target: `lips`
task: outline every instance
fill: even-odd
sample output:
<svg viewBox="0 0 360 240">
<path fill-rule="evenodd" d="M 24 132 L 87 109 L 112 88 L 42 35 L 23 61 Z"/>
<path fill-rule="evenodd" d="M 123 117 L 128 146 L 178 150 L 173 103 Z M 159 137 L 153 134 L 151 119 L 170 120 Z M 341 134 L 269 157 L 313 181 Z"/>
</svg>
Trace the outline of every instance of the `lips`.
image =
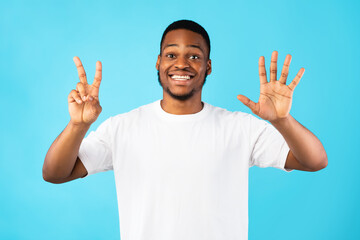
<svg viewBox="0 0 360 240">
<path fill-rule="evenodd" d="M 169 76 L 171 80 L 175 85 L 182 86 L 187 86 L 192 82 L 191 80 L 193 77 L 189 75 L 169 75 Z"/>
<path fill-rule="evenodd" d="M 191 76 L 187 75 L 172 75 L 171 77 L 173 80 L 182 81 L 190 80 Z"/>
<path fill-rule="evenodd" d="M 180 81 L 185 82 L 193 78 L 194 76 L 194 74 L 187 72 L 171 72 L 173 73 L 169 73 L 169 77 L 173 80 L 176 81 Z"/>
</svg>

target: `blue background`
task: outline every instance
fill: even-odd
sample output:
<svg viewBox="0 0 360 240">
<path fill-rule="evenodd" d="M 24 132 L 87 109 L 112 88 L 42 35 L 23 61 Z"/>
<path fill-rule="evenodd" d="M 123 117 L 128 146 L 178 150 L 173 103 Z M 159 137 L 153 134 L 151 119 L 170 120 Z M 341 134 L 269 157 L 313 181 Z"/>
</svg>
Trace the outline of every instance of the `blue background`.
<svg viewBox="0 0 360 240">
<path fill-rule="evenodd" d="M 162 98 L 162 90 L 157 81 L 155 66 L 161 35 L 169 23 L 181 19 L 192 19 L 202 24 L 209 33 L 212 43 L 213 72 L 207 79 L 203 92 L 203 100 L 213 105 L 236 111 L 251 112 L 236 99 L 237 94 L 244 94 L 256 102 L 259 95 L 258 58 L 264 54 L 268 66 L 272 51 L 277 49 L 281 66 L 288 52 L 293 56 L 289 79 L 293 78 L 300 68 L 307 70 L 295 91 L 291 115 L 318 136 L 327 151 L 329 162 L 327 169 L 314 173 L 295 171 L 288 173 L 275 169 L 262 169 L 255 167 L 250 169 L 249 202 L 249 239 L 360 239 L 359 178 L 359 106 L 360 2 L 356 1 L 195 1 L 154 1 L 150 2 L 116 1 L 2 1 L 0 11 L 0 104 L 1 108 L 0 173 L 0 239 L 120 239 L 116 196 L 113 172 L 101 173 L 68 183 L 57 185 L 45 182 L 42 178 L 42 166 L 45 155 L 51 143 L 68 123 L 67 95 L 79 80 L 72 58 L 77 55 L 82 60 L 90 83 L 95 71 L 95 62 L 100 59 L 103 64 L 103 79 L 100 91 L 100 99 L 103 110 L 92 130 L 109 117 Z"/>
</svg>

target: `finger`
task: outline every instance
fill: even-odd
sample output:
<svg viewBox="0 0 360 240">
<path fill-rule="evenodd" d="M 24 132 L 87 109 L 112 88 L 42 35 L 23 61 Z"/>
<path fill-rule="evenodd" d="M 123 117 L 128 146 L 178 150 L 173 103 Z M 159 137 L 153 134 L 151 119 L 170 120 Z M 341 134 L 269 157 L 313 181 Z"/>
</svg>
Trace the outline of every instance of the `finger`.
<svg viewBox="0 0 360 240">
<path fill-rule="evenodd" d="M 79 57 L 75 56 L 73 59 L 74 62 L 77 68 L 78 73 L 80 81 L 80 82 L 85 83 L 87 83 L 87 80 L 85 71 L 81 61 L 80 61 Z"/>
<path fill-rule="evenodd" d="M 259 72 L 260 84 L 267 83 L 266 71 L 265 64 L 265 59 L 262 55 L 259 59 Z"/>
<path fill-rule="evenodd" d="M 285 59 L 281 74 L 281 76 L 279 80 L 279 82 L 284 83 L 282 84 L 286 84 L 286 82 L 288 75 L 289 70 L 289 66 L 291 62 L 291 56 L 292 55 L 288 54 Z"/>
<path fill-rule="evenodd" d="M 275 51 L 272 54 L 271 58 L 270 71 L 270 82 L 272 81 L 276 81 L 277 79 L 277 63 L 278 53 L 279 52 Z"/>
<path fill-rule="evenodd" d="M 102 77 L 102 65 L 100 61 L 97 61 L 96 64 L 96 70 L 93 84 L 91 85 L 94 87 L 95 91 L 94 96 L 98 96 L 99 88 L 101 83 Z"/>
<path fill-rule="evenodd" d="M 78 92 L 76 90 L 72 90 L 69 95 L 68 97 L 68 101 L 69 103 L 76 102 L 79 104 L 82 104 L 83 103 Z"/>
<path fill-rule="evenodd" d="M 83 101 L 86 101 L 86 98 L 88 94 L 86 91 L 86 89 L 83 83 L 79 82 L 78 82 L 76 86 L 76 90 L 78 91 L 80 96 Z"/>
<path fill-rule="evenodd" d="M 293 80 L 288 86 L 291 90 L 294 90 L 295 88 L 299 83 L 304 73 L 305 69 L 303 68 L 301 68 L 294 79 Z"/>
<path fill-rule="evenodd" d="M 251 112 L 258 113 L 258 105 L 254 102 L 252 101 L 247 97 L 243 95 L 238 95 L 237 98 L 246 106 L 248 107 L 253 111 Z"/>
</svg>

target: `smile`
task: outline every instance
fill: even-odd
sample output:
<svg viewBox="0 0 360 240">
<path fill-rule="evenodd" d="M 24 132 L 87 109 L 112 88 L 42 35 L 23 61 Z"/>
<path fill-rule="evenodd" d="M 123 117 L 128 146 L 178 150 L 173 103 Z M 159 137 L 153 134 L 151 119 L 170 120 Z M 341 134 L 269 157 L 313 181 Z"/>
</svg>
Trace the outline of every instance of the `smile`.
<svg viewBox="0 0 360 240">
<path fill-rule="evenodd" d="M 179 81 L 183 81 L 190 80 L 191 76 L 187 75 L 173 75 L 170 77 L 174 80 Z"/>
</svg>

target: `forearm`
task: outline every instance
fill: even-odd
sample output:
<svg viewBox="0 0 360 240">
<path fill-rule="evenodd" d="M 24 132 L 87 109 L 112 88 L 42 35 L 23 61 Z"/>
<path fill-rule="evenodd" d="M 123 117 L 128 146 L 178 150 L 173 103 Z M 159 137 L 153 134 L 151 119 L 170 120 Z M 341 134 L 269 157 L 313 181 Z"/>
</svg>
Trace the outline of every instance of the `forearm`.
<svg viewBox="0 0 360 240">
<path fill-rule="evenodd" d="M 77 157 L 79 151 L 80 145 L 84 137 L 90 126 L 91 125 L 75 125 L 70 122 L 64 130 L 55 140 L 52 144 L 48 151 L 44 161 L 43 170 L 43 176 L 45 180 L 58 179 L 64 178 L 70 175 L 74 167 Z"/>
<path fill-rule="evenodd" d="M 318 138 L 311 132 L 303 126 L 290 115 L 289 117 L 275 122 L 271 122 L 274 127 L 281 133 L 288 145 L 292 153 L 298 162 L 304 166 L 310 169 L 317 170 L 324 168 L 327 164 L 327 155 L 325 150 L 322 144 Z"/>
</svg>

